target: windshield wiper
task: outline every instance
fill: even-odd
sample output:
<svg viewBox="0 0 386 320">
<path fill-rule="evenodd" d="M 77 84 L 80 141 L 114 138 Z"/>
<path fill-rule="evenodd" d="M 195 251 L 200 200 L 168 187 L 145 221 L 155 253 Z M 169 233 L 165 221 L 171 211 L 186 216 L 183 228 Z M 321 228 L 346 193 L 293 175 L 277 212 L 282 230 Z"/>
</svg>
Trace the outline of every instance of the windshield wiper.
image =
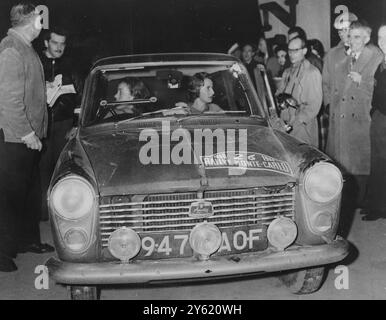
<svg viewBox="0 0 386 320">
<path fill-rule="evenodd" d="M 133 121 L 139 119 L 146 118 L 152 115 L 158 114 L 162 114 L 164 116 L 172 116 L 176 114 L 184 114 L 182 113 L 178 113 L 177 109 L 176 112 L 168 114 L 165 115 L 164 112 L 169 112 L 174 109 L 161 109 L 156 111 L 140 114 L 142 115 L 137 116 L 117 122 L 117 124 L 120 124 Z"/>
<path fill-rule="evenodd" d="M 135 105 L 151 103 L 155 103 L 159 100 L 155 97 L 151 97 L 147 99 L 138 99 L 130 101 L 121 101 L 109 102 L 106 100 L 101 100 L 99 104 L 100 105 L 100 109 L 98 110 L 97 117 L 102 118 L 109 112 L 110 112 L 114 119 L 115 118 L 119 117 L 115 110 L 115 107 L 122 105 L 126 105 L 130 104 L 131 105 Z"/>
<path fill-rule="evenodd" d="M 243 110 L 237 111 L 229 110 L 231 111 L 213 112 L 206 112 L 198 114 L 192 114 L 188 112 L 185 108 L 175 108 L 173 109 L 162 109 L 155 111 L 147 113 L 128 119 L 127 119 L 117 122 L 117 124 L 120 124 L 133 121 L 136 120 L 146 118 L 152 115 L 159 114 L 161 114 L 166 117 L 168 116 L 172 116 L 179 115 L 184 116 L 183 118 L 178 120 L 178 124 L 179 123 L 184 120 L 188 120 L 189 119 L 202 117 L 204 115 L 213 115 L 236 114 L 240 114 L 240 113 L 244 114 L 247 112 Z"/>
<path fill-rule="evenodd" d="M 157 97 L 151 97 L 147 99 L 137 99 L 129 101 L 121 101 L 109 102 L 106 100 L 101 100 L 100 102 L 100 106 L 104 108 L 106 107 L 110 107 L 114 106 L 130 104 L 131 105 L 141 104 L 150 103 L 155 103 L 158 101 Z"/>
</svg>

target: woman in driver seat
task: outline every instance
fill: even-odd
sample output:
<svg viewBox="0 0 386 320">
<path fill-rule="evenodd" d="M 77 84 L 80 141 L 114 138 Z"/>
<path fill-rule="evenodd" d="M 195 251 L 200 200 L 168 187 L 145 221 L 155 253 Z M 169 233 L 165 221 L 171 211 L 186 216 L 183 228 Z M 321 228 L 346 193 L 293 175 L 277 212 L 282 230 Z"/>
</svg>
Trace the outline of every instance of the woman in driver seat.
<svg viewBox="0 0 386 320">
<path fill-rule="evenodd" d="M 137 78 L 132 78 L 128 77 L 120 81 L 117 87 L 117 91 L 114 97 L 117 102 L 130 101 L 137 99 L 147 99 L 150 97 L 150 93 L 143 82 Z M 129 104 L 125 104 L 119 105 L 115 107 L 115 112 L 118 114 L 140 114 L 140 113 L 135 106 L 128 103 Z"/>
<path fill-rule="evenodd" d="M 209 73 L 201 72 L 194 75 L 190 80 L 188 86 L 189 95 L 188 112 L 192 114 L 198 114 L 206 112 L 224 112 L 217 104 L 212 103 L 213 99 L 215 93 L 213 89 L 213 81 L 209 77 Z"/>
</svg>

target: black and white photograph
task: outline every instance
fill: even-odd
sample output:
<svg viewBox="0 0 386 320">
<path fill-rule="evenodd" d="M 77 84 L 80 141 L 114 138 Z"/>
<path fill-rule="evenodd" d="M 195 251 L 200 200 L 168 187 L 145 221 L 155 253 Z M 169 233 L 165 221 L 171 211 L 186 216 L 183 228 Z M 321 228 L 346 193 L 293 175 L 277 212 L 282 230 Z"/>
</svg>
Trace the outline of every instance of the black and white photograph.
<svg viewBox="0 0 386 320">
<path fill-rule="evenodd" d="M 256 312 L 253 300 L 386 300 L 386 0 L 0 0 L 0 300 L 130 300 L 138 319 L 190 317 L 198 319 L 210 315 L 243 319 Z"/>
</svg>

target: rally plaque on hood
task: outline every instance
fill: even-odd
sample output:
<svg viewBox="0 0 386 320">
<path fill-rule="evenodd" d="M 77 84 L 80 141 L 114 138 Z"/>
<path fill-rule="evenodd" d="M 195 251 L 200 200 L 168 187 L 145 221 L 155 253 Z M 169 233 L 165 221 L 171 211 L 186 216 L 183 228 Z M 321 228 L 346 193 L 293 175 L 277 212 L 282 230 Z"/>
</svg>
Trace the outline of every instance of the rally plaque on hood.
<svg viewBox="0 0 386 320">
<path fill-rule="evenodd" d="M 289 175 L 293 175 L 292 169 L 288 162 L 280 160 L 274 158 L 260 153 L 248 152 L 223 152 L 207 156 L 200 156 L 201 162 L 206 169 L 231 169 L 254 170 L 259 170 L 272 171 L 278 173 Z"/>
</svg>

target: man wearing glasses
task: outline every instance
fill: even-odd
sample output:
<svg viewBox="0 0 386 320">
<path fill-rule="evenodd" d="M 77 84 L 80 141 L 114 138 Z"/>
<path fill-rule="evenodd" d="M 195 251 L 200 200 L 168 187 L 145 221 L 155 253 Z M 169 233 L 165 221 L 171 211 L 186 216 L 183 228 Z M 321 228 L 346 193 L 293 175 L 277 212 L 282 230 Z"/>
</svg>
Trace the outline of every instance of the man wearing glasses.
<svg viewBox="0 0 386 320">
<path fill-rule="evenodd" d="M 278 89 L 277 94 L 285 94 L 295 99 L 298 105 L 292 105 L 286 108 L 281 111 L 281 118 L 287 125 L 287 132 L 296 138 L 304 142 L 312 145 L 318 147 L 318 127 L 317 116 L 321 107 L 322 101 L 322 77 L 318 69 L 309 62 L 306 58 L 307 51 L 306 40 L 300 37 L 296 37 L 289 41 L 288 50 L 291 65 L 292 66 L 284 71 L 283 77 Z"/>
</svg>

